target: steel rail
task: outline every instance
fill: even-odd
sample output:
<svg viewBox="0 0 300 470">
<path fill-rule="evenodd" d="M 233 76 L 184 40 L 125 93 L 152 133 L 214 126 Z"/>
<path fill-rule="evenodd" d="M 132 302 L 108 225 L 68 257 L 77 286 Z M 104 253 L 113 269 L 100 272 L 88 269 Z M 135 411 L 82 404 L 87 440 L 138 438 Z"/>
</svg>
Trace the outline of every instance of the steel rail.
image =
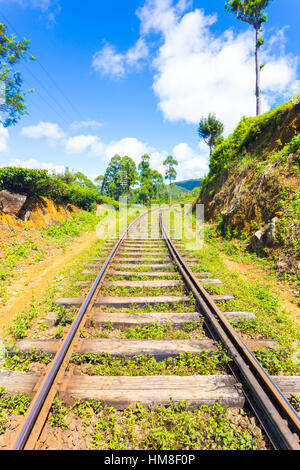
<svg viewBox="0 0 300 470">
<path fill-rule="evenodd" d="M 245 344 L 226 319 L 222 313 L 182 258 L 166 230 L 162 214 L 160 214 L 160 227 L 171 256 L 177 263 L 179 269 L 187 284 L 195 296 L 200 311 L 204 316 L 205 323 L 213 338 L 223 344 L 233 360 L 231 370 L 238 382 L 242 385 L 242 389 L 248 401 L 268 436 L 275 450 L 300 450 L 300 417 L 291 406 L 267 373 L 249 350 Z"/>
<path fill-rule="evenodd" d="M 12 448 L 12 450 L 22 450 L 24 449 L 45 402 L 54 383 L 56 378 L 78 330 L 80 324 L 90 305 L 96 291 L 114 257 L 131 228 L 146 214 L 142 214 L 133 221 L 131 223 L 123 233 L 106 259 L 106 260 L 91 288 L 74 321 L 67 336 L 63 342 L 59 350 L 56 354 L 54 358 L 49 371 L 44 378 L 38 394 L 34 398 L 27 413 L 25 421 L 18 435 Z"/>
</svg>

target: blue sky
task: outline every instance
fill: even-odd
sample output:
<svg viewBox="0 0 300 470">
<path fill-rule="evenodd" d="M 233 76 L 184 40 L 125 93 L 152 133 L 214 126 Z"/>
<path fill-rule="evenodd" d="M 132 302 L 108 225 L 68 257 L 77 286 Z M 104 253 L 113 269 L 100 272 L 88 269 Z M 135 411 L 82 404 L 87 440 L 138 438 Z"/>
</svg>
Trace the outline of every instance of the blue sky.
<svg viewBox="0 0 300 470">
<path fill-rule="evenodd" d="M 34 88 L 34 92 L 27 97 L 28 112 L 14 128 L 0 129 L 0 166 L 11 164 L 60 171 L 65 165 L 94 177 L 104 172 L 108 161 L 116 153 L 133 157 L 137 163 L 143 153 L 150 153 L 153 167 L 163 172 L 162 161 L 169 153 L 179 160 L 178 179 L 197 178 L 208 171 L 208 148 L 197 136 L 197 124 L 201 117 L 213 112 L 224 122 L 226 134 L 232 131 L 242 115 L 255 115 L 254 76 L 254 42 L 253 29 L 225 10 L 224 0 L 136 0 L 107 2 L 103 0 L 0 0 L 0 20 L 20 39 L 26 36 L 30 41 L 30 51 L 38 60 L 19 67 L 24 77 L 24 90 Z M 299 38 L 300 0 L 272 0 L 267 10 L 268 22 L 265 26 L 265 43 L 262 60 L 266 64 L 262 77 L 264 111 L 281 102 L 300 90 L 299 73 Z"/>
</svg>

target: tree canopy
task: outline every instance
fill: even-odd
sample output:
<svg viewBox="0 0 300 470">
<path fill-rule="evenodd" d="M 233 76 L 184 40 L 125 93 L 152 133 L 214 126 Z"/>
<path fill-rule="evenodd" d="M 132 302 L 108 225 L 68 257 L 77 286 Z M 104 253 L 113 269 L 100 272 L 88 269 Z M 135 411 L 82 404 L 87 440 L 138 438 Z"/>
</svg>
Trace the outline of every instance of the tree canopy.
<svg viewBox="0 0 300 470">
<path fill-rule="evenodd" d="M 208 118 L 201 118 L 199 124 L 198 133 L 201 139 L 203 139 L 205 143 L 209 146 L 210 152 L 210 156 L 214 148 L 221 143 L 223 139 L 222 135 L 224 131 L 224 126 L 221 121 L 219 121 L 214 113 L 209 113 Z"/>
<path fill-rule="evenodd" d="M 16 71 L 15 67 L 21 60 L 26 58 L 29 45 L 29 41 L 25 39 L 22 41 L 17 41 L 15 36 L 7 34 L 5 25 L 0 23 L 0 58 L 1 62 L 0 73 L 0 94 L 1 98 L 0 103 L 0 123 L 5 127 L 16 124 L 24 113 L 26 109 L 25 106 L 24 93 L 22 93 L 22 78 L 20 72 Z M 30 55 L 31 60 L 35 58 Z"/>
<path fill-rule="evenodd" d="M 125 155 L 122 159 L 119 155 L 115 155 L 110 161 L 105 173 L 102 181 L 101 192 L 102 195 L 108 196 L 116 200 L 117 200 L 124 194 L 129 195 L 130 189 L 132 185 L 136 182 L 138 178 L 138 174 L 136 170 L 136 166 L 134 162 L 130 157 L 126 156 Z"/>
<path fill-rule="evenodd" d="M 264 11 L 267 7 L 270 1 L 271 0 L 227 0 L 225 5 L 228 11 L 230 11 L 236 14 L 237 18 L 251 25 L 255 28 L 256 34 L 255 55 L 256 77 L 256 114 L 261 115 L 261 94 L 260 79 L 261 71 L 265 64 L 260 64 L 260 58 L 259 56 L 260 48 L 264 43 L 262 35 L 262 26 L 267 20 L 267 16 Z"/>
<path fill-rule="evenodd" d="M 226 8 L 230 11 L 236 13 L 237 17 L 243 21 L 253 25 L 256 28 L 260 29 L 263 23 L 267 21 L 267 17 L 263 10 L 269 5 L 270 0 L 226 0 Z"/>
</svg>

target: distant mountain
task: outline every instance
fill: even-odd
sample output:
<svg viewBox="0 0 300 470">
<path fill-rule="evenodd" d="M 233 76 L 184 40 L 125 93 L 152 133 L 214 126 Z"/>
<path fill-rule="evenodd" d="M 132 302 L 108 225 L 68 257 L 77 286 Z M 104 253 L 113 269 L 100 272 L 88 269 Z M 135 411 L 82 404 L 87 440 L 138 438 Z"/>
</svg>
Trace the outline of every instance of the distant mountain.
<svg viewBox="0 0 300 470">
<path fill-rule="evenodd" d="M 174 183 L 177 186 L 181 188 L 183 188 L 189 191 L 193 190 L 193 189 L 201 186 L 202 179 L 190 179 L 190 180 L 186 180 Z"/>
</svg>

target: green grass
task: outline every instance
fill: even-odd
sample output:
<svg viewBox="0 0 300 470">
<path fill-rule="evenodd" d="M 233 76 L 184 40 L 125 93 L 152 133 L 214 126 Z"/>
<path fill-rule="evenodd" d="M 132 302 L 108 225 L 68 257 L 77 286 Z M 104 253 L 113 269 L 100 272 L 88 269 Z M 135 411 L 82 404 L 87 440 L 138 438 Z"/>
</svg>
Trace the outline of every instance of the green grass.
<svg viewBox="0 0 300 470">
<path fill-rule="evenodd" d="M 91 212 L 81 212 L 77 214 L 72 214 L 72 219 L 63 220 L 58 223 L 42 229 L 43 236 L 47 239 L 55 240 L 58 246 L 66 249 L 66 242 L 73 238 L 79 237 L 84 232 L 95 230 L 96 226 L 102 220 L 104 216 L 98 217 L 95 213 Z"/>
<path fill-rule="evenodd" d="M 140 313 L 163 312 L 194 312 L 196 308 L 196 304 L 193 298 L 191 296 L 191 300 L 188 302 L 177 301 L 172 303 L 171 305 L 166 303 L 157 303 L 154 305 L 133 305 L 129 308 L 120 310 L 113 308 L 109 306 L 103 306 L 102 309 L 103 312 L 111 312 L 134 313 Z"/>
<path fill-rule="evenodd" d="M 120 335 L 121 338 L 130 339 L 191 339 L 191 332 L 194 332 L 196 338 L 201 337 L 203 333 L 202 323 L 196 322 L 191 322 L 184 324 L 182 330 L 174 328 L 171 324 L 167 324 L 161 325 L 153 322 L 148 325 L 143 327 L 138 326 L 134 328 L 129 328 L 121 332 Z"/>
<path fill-rule="evenodd" d="M 168 406 L 161 406 L 156 408 L 152 406 L 145 407 L 139 404 L 134 407 L 130 407 L 122 411 L 118 411 L 112 407 L 106 406 L 99 402 L 78 402 L 68 409 L 64 404 L 56 401 L 53 406 L 50 419 L 52 426 L 60 427 L 66 429 L 66 416 L 75 416 L 82 419 L 83 436 L 90 435 L 91 439 L 88 449 L 95 450 L 102 450 L 106 449 L 115 450 L 201 450 L 253 450 L 264 447 L 263 437 L 260 430 L 254 429 L 249 419 L 245 414 L 241 415 L 243 422 L 243 427 L 238 427 L 233 423 L 231 412 L 217 404 L 211 407 L 202 406 L 194 410 L 189 410 L 188 402 L 174 403 L 170 402 Z M 96 422 L 91 428 L 91 419 Z"/>
<path fill-rule="evenodd" d="M 21 371 L 29 371 L 30 364 L 34 362 L 48 365 L 51 361 L 53 356 L 48 354 L 44 352 L 39 352 L 33 351 L 27 354 L 21 354 L 17 351 L 15 351 L 15 354 L 11 354 L 6 358 L 5 363 L 3 368 L 6 370 Z"/>
<path fill-rule="evenodd" d="M 39 230 L 25 229 L 24 233 L 27 239 L 21 243 L 16 236 L 11 238 L 9 245 L 0 242 L 0 251 L 3 256 L 0 269 L 0 304 L 5 304 L 8 298 L 7 287 L 17 276 L 20 271 L 19 267 L 20 263 L 31 265 L 43 260 L 47 257 L 48 250 L 56 246 L 61 248 L 65 251 L 69 242 L 86 232 L 94 230 L 103 217 L 98 217 L 95 213 L 87 212 L 82 212 L 78 214 L 73 214 L 71 219 L 61 221 L 51 226 Z M 42 237 L 39 241 L 39 236 Z"/>
<path fill-rule="evenodd" d="M 30 404 L 30 399 L 27 395 L 23 394 L 10 395 L 5 392 L 4 387 L 0 387 L 0 435 L 5 432 L 5 426 L 8 422 L 12 414 L 19 415 L 24 415 L 26 412 Z"/>
<path fill-rule="evenodd" d="M 64 326 L 72 321 L 74 310 L 65 308 L 57 305 L 54 301 L 60 296 L 65 296 L 74 297 L 79 296 L 83 289 L 82 287 L 75 286 L 76 281 L 83 280 L 84 277 L 81 272 L 88 261 L 95 257 L 104 244 L 103 240 L 98 240 L 89 247 L 88 254 L 84 252 L 71 264 L 56 276 L 49 284 L 45 290 L 43 300 L 39 302 L 32 301 L 29 306 L 14 317 L 12 323 L 8 326 L 8 330 L 4 340 L 8 345 L 12 345 L 19 340 L 25 338 L 29 335 L 34 335 L 38 339 L 39 332 L 45 330 L 45 325 L 44 320 L 48 312 L 56 312 L 59 326 Z"/>
<path fill-rule="evenodd" d="M 280 304 L 278 297 L 271 293 L 271 285 L 257 280 L 247 280 L 237 272 L 230 269 L 226 266 L 221 253 L 215 246 L 207 245 L 201 250 L 194 253 L 199 259 L 199 264 L 194 271 L 208 271 L 212 273 L 212 277 L 221 279 L 223 284 L 222 287 L 207 286 L 207 291 L 214 292 L 232 294 L 236 300 L 220 303 L 220 309 L 224 311 L 250 311 L 256 315 L 257 320 L 248 320 L 243 323 L 235 323 L 235 327 L 241 331 L 250 331 L 266 335 L 276 341 L 290 352 L 293 342 L 300 339 L 300 332 L 294 322 Z"/>
<path fill-rule="evenodd" d="M 186 288 L 184 286 L 164 287 L 149 287 L 145 286 L 141 287 L 130 287 L 108 286 L 104 286 L 100 292 L 105 296 L 135 297 L 142 296 L 140 297 L 149 296 L 184 296 L 188 295 Z"/>
<path fill-rule="evenodd" d="M 186 353 L 181 353 L 176 357 L 158 361 L 152 355 L 138 355 L 131 358 L 127 358 L 123 356 L 119 358 L 113 357 L 107 354 L 91 354 L 93 353 L 79 354 L 75 353 L 72 355 L 71 362 L 77 365 L 81 365 L 83 371 L 89 375 L 102 376 L 135 376 L 158 375 L 178 375 L 180 376 L 197 374 L 202 375 L 213 375 L 216 373 L 223 373 L 226 369 L 226 367 L 230 360 L 229 356 L 221 349 L 217 351 L 213 352 L 204 351 L 198 354 Z"/>
</svg>

